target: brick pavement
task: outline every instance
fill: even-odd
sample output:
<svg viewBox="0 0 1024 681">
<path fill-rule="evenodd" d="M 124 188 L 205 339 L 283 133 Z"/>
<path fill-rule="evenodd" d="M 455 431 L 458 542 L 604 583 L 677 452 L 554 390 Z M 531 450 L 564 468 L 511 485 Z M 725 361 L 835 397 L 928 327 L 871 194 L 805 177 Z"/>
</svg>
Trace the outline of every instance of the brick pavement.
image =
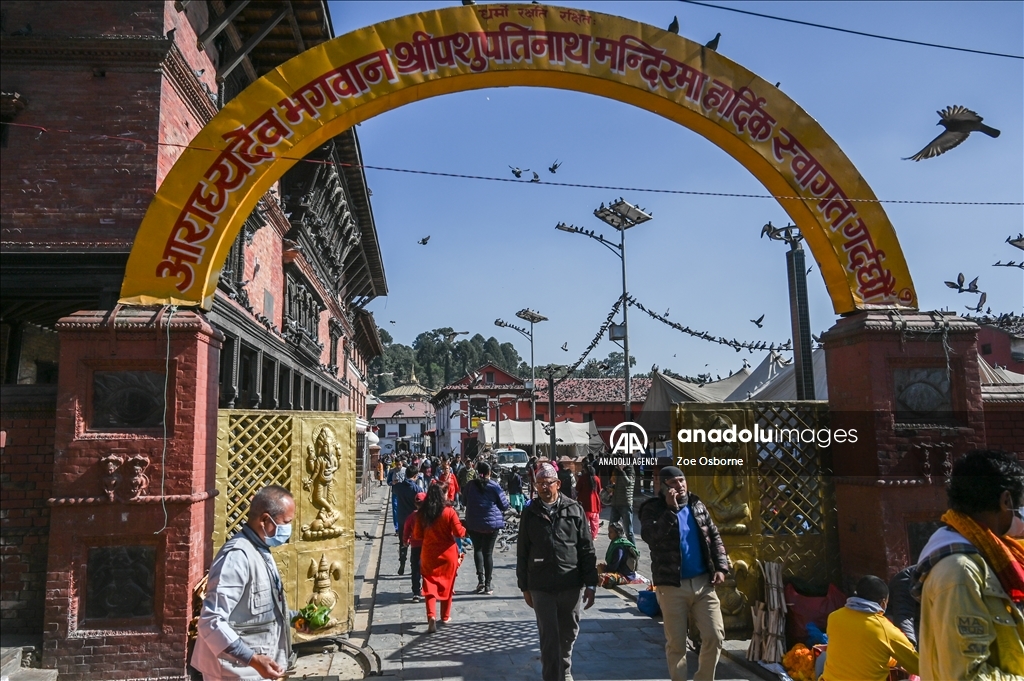
<svg viewBox="0 0 1024 681">
<path fill-rule="evenodd" d="M 372 563 L 373 551 L 381 542 L 364 541 L 357 553 L 357 565 L 366 564 L 365 572 L 357 577 L 356 594 L 362 584 L 376 587 L 371 604 L 364 598 L 357 610 L 368 613 L 369 633 L 364 642 L 380 656 L 383 674 L 397 679 L 486 681 L 540 679 L 539 649 L 533 611 L 523 602 L 515 580 L 515 545 L 506 553 L 495 551 L 494 583 L 495 593 L 491 596 L 472 594 L 476 581 L 471 554 L 457 576 L 452 622 L 433 634 L 427 634 L 425 605 L 412 602 L 409 575 L 397 576 L 398 544 L 390 517 L 390 505 L 385 487 L 375 491 L 357 514 L 357 534 L 381 527 L 385 530 L 375 576 Z M 599 588 L 596 604 L 582 616 L 580 633 L 574 651 L 572 675 L 578 680 L 597 679 L 618 681 L 667 678 L 661 622 L 642 615 L 625 593 Z M 726 680 L 759 678 L 723 657 L 718 666 L 716 678 Z M 608 539 L 600 536 L 596 549 L 602 557 Z M 370 513 L 375 508 L 386 511 L 388 517 L 382 522 L 379 514 Z M 696 670 L 696 657 L 690 654 L 690 671 Z M 353 639 L 362 638 L 354 631 Z"/>
</svg>

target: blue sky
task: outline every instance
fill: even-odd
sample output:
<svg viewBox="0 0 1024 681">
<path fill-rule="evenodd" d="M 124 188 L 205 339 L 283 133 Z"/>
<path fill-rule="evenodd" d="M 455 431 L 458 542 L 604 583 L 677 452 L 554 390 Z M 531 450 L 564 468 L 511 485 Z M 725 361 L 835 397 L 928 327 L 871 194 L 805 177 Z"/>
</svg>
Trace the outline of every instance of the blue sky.
<svg viewBox="0 0 1024 681">
<path fill-rule="evenodd" d="M 1024 201 L 1024 61 L 895 43 L 778 22 L 679 2 L 578 2 L 574 6 L 666 27 L 677 14 L 683 36 L 703 43 L 721 31 L 720 52 L 780 87 L 814 117 L 844 150 L 881 200 Z M 443 178 L 366 170 L 390 294 L 369 304 L 380 326 L 408 345 L 420 331 L 448 326 L 512 342 L 527 359 L 529 346 L 517 333 L 493 326 L 496 316 L 513 322 L 515 311 L 528 306 L 551 318 L 536 328 L 536 363 L 572 363 L 586 347 L 621 291 L 618 259 L 595 241 L 554 230 L 560 220 L 614 235 L 591 214 L 598 204 L 619 198 L 619 192 Z M 558 180 L 585 184 L 759 194 L 767 192 L 742 166 L 698 134 L 643 110 L 595 96 L 538 88 L 504 88 L 449 95 L 408 105 L 365 122 L 358 128 L 365 164 L 511 178 L 508 165 L 541 170 L 559 158 Z M 629 292 L 651 309 L 670 312 L 671 320 L 727 338 L 781 342 L 790 336 L 784 245 L 758 238 L 763 223 L 786 224 L 787 216 L 774 200 L 706 197 L 624 192 L 622 198 L 653 211 L 654 220 L 627 233 Z M 1024 271 L 991 265 L 1024 256 L 1003 240 L 1024 230 L 1022 206 L 943 206 L 886 204 L 914 278 L 922 310 L 949 308 L 963 313 L 976 296 L 951 291 L 942 284 L 962 271 L 969 280 L 977 275 L 993 311 L 1020 313 L 1024 300 Z M 1024 54 L 1024 2 L 764 2 L 723 4 L 779 16 L 927 42 L 1016 54 Z M 688 337 L 631 309 L 630 346 L 642 372 L 654 364 L 686 374 L 721 373 L 764 358 Z M 966 105 L 1003 133 L 997 140 L 978 134 L 945 155 L 918 163 L 904 161 L 938 134 L 936 110 L 952 104 Z M 400 15 L 460 4 L 454 2 L 331 2 L 336 35 Z M 816 333 L 831 328 L 836 318 L 816 266 L 808 280 L 812 328 Z M 601 358 L 618 348 L 605 339 L 591 356 Z M 763 330 L 747 321 L 765 314 Z M 427 247 L 415 243 L 430 234 Z"/>
</svg>

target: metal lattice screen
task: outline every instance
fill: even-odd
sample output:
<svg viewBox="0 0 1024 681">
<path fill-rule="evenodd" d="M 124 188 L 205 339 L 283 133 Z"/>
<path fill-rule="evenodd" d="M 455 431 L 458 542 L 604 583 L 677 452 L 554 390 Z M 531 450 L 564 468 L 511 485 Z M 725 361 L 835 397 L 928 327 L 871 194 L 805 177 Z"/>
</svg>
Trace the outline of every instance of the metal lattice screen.
<svg viewBox="0 0 1024 681">
<path fill-rule="evenodd" d="M 237 531 L 246 520 L 249 502 L 256 491 L 269 484 L 277 484 L 289 488 L 291 483 L 293 418 L 289 416 L 270 414 L 240 414 L 231 416 L 229 420 L 227 451 L 227 476 L 225 528 L 228 536 Z"/>
<path fill-rule="evenodd" d="M 762 533 L 766 536 L 783 536 L 821 534 L 826 530 L 825 506 L 827 502 L 821 451 L 815 441 L 803 442 L 799 436 L 787 440 L 783 434 L 818 429 L 819 411 L 794 404 L 766 403 L 755 406 L 755 419 L 761 431 L 773 429 L 775 442 L 768 443 L 759 442 L 757 448 Z"/>
</svg>

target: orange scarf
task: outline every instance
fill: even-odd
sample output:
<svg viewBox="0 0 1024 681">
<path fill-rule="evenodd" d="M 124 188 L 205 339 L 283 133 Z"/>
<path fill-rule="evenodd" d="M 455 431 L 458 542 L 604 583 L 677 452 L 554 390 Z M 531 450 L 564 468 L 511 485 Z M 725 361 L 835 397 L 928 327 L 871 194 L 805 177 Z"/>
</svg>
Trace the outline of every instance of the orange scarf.
<svg viewBox="0 0 1024 681">
<path fill-rule="evenodd" d="M 1013 602 L 1018 603 L 1024 602 L 1024 546 L 1017 540 L 1007 537 L 1000 537 L 989 529 L 980 525 L 970 517 L 950 509 L 940 519 L 963 536 L 976 548 L 996 574 L 1002 586 Z"/>
</svg>

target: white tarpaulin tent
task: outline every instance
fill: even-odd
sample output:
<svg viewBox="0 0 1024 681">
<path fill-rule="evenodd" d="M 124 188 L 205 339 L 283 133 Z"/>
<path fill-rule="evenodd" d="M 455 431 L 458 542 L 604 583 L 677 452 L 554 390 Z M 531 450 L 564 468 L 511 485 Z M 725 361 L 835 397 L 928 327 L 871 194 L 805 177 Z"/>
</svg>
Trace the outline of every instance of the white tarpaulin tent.
<svg viewBox="0 0 1024 681">
<path fill-rule="evenodd" d="M 753 392 L 748 399 L 752 401 L 789 401 L 797 399 L 795 372 L 795 364 L 791 363 L 781 368 L 775 376 Z M 815 396 L 815 400 L 828 400 L 828 387 L 826 369 L 825 351 L 821 348 L 812 350 L 812 361 Z"/>
<path fill-rule="evenodd" d="M 531 433 L 531 422 L 525 421 L 501 420 L 499 436 L 496 440 L 495 421 L 483 421 L 478 428 L 478 438 L 481 445 L 499 446 L 514 445 L 521 447 L 531 445 L 535 434 L 538 451 L 547 452 L 550 443 L 549 424 L 544 421 L 535 421 Z M 604 449 L 604 444 L 593 421 L 582 423 L 564 421 L 555 423 L 555 433 L 558 455 L 583 456 L 591 452 L 598 454 Z"/>
</svg>

